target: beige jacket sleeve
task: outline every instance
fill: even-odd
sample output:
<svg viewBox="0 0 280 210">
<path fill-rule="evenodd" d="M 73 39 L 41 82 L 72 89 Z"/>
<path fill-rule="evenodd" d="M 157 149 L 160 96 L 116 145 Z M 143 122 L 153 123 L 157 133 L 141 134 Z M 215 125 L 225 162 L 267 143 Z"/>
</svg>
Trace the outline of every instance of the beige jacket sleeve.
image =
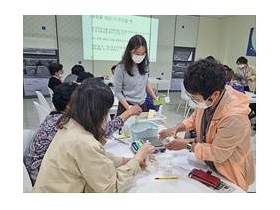
<svg viewBox="0 0 280 210">
<path fill-rule="evenodd" d="M 217 132 L 214 139 L 212 144 L 206 143 L 197 143 L 195 149 L 195 155 L 197 159 L 204 160 L 213 161 L 218 163 L 222 163 L 230 157 L 234 151 L 236 151 L 238 146 L 242 145 L 241 142 L 244 138 L 247 132 L 248 123 L 244 120 L 244 116 L 231 116 L 222 121 L 218 127 Z"/>
<path fill-rule="evenodd" d="M 106 154 L 113 162 L 115 166 L 116 167 L 117 167 L 121 166 L 123 161 L 123 157 L 119 157 L 112 154 L 113 153 L 106 152 Z"/>
<path fill-rule="evenodd" d="M 96 142 L 89 143 L 87 142 L 82 142 L 76 149 L 76 161 L 82 175 L 85 179 L 88 185 L 96 192 L 122 192 L 129 184 L 140 169 L 140 167 L 135 157 L 126 164 L 118 167 L 115 166 L 114 162 L 108 154 L 105 151 L 103 147 Z"/>
</svg>

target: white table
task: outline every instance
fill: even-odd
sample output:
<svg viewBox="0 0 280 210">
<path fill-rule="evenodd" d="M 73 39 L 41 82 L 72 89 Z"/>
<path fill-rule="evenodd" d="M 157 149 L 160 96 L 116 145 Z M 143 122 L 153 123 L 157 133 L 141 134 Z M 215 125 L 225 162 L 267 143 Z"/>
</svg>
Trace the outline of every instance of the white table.
<svg viewBox="0 0 280 210">
<path fill-rule="evenodd" d="M 126 192 L 156 193 L 187 192 L 211 193 L 216 192 L 197 181 L 190 178 L 186 175 L 194 168 L 197 168 L 207 170 L 209 169 L 207 165 L 203 162 L 196 160 L 193 153 L 189 153 L 187 150 L 173 151 L 168 150 L 164 153 L 159 153 L 154 156 L 158 159 L 157 164 L 154 168 L 149 171 L 141 171 L 135 178 L 133 183 L 127 188 Z M 130 149 L 130 145 L 111 139 L 110 138 L 105 146 L 106 150 L 116 155 L 121 156 L 131 157 L 134 155 Z M 178 179 L 170 180 L 155 180 L 155 177 L 158 177 L 166 175 L 166 169 L 161 161 L 166 159 L 170 159 L 172 166 L 172 174 L 167 174 L 180 177 Z M 234 188 L 234 192 L 244 192 L 241 188 L 227 181 L 220 176 L 215 174 L 221 178 L 224 182 L 228 184 Z"/>
<path fill-rule="evenodd" d="M 255 94 L 252 92 L 245 91 L 245 94 L 249 97 L 250 103 L 256 103 L 256 94 Z"/>
</svg>

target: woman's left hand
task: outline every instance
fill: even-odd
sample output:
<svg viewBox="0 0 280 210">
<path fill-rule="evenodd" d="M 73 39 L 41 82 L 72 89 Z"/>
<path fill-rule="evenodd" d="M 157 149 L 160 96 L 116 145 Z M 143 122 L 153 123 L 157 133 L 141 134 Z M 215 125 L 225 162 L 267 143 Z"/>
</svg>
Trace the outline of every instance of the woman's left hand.
<svg viewBox="0 0 280 210">
<path fill-rule="evenodd" d="M 176 138 L 176 139 L 166 144 L 165 143 L 165 147 L 169 150 L 178 150 L 185 149 L 187 145 L 189 142 L 188 140 L 180 138 Z"/>
</svg>

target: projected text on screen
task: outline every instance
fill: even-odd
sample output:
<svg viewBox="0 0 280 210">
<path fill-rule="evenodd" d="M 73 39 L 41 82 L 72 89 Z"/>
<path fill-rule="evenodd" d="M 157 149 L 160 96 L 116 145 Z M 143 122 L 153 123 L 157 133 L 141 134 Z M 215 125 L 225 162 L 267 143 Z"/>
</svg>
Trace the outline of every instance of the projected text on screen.
<svg viewBox="0 0 280 210">
<path fill-rule="evenodd" d="M 130 38 L 136 34 L 139 34 L 145 37 L 147 43 L 150 61 L 156 61 L 157 46 L 158 32 L 158 19 L 154 18 L 143 17 L 137 16 L 113 16 L 94 15 L 90 16 L 82 16 L 83 34 L 83 51 L 85 60 L 95 60 L 120 61 L 123 54 L 126 46 Z"/>
</svg>

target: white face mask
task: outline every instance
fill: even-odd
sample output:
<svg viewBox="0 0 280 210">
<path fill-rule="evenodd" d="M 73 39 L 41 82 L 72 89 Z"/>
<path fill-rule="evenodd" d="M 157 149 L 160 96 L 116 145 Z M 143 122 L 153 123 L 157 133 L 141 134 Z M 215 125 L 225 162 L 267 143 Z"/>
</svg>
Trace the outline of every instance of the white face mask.
<svg viewBox="0 0 280 210">
<path fill-rule="evenodd" d="M 142 55 L 140 55 L 132 54 L 132 60 L 137 64 L 141 63 L 145 58 L 146 54 Z"/>
<path fill-rule="evenodd" d="M 242 64 L 238 65 L 238 68 L 241 69 L 245 68 L 245 64 Z"/>
<path fill-rule="evenodd" d="M 206 108 L 211 107 L 207 105 L 205 101 L 202 102 L 195 102 L 195 107 L 199 108 L 200 109 L 208 109 Z"/>
</svg>

